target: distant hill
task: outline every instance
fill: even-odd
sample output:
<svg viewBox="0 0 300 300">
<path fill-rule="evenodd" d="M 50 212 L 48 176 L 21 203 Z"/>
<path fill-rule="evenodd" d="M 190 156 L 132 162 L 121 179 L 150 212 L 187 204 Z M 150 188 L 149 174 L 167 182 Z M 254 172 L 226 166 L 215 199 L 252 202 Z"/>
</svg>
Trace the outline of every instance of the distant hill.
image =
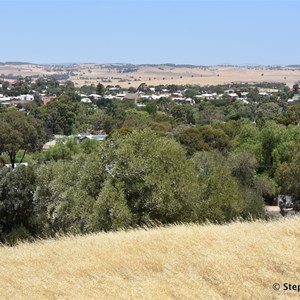
<svg viewBox="0 0 300 300">
<path fill-rule="evenodd" d="M 24 62 L 0 62 L 0 65 L 38 65 L 34 63 Z"/>
<path fill-rule="evenodd" d="M 300 64 L 297 64 L 293 65 L 288 65 L 285 67 L 296 68 L 300 68 Z"/>
<path fill-rule="evenodd" d="M 0 248 L 0 289 L 1 299 L 297 299 L 299 292 L 282 290 L 283 283 L 300 284 L 300 264 L 298 252 L 300 245 L 300 217 L 292 219 L 283 219 L 279 221 L 247 223 L 235 223 L 221 226 L 217 225 L 198 226 L 194 225 L 180 225 L 163 228 L 134 230 L 127 232 L 103 233 L 86 236 L 61 238 L 57 240 L 40 241 L 32 244 L 21 244 L 13 248 L 5 247 Z M 272 287 L 275 282 L 281 285 L 280 291 L 275 291 Z"/>
</svg>

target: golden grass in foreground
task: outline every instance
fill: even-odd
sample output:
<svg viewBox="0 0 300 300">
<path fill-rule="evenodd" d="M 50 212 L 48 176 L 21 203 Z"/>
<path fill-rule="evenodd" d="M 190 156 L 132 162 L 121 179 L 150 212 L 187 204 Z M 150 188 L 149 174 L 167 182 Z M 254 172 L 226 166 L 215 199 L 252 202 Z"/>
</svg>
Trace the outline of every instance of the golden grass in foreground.
<svg viewBox="0 0 300 300">
<path fill-rule="evenodd" d="M 300 284 L 300 217 L 293 219 L 285 219 L 273 222 L 237 223 L 223 226 L 213 225 L 200 226 L 194 225 L 187 225 L 136 231 L 92 235 L 83 237 L 68 237 L 57 240 L 42 241 L 32 244 L 21 244 L 13 248 L 6 247 L 0 248 L 0 299 L 7 299 L 300 299 L 300 294 L 296 291 L 281 291 L 277 292 L 272 289 L 272 284 L 276 282 L 281 284 L 285 283 Z"/>
</svg>

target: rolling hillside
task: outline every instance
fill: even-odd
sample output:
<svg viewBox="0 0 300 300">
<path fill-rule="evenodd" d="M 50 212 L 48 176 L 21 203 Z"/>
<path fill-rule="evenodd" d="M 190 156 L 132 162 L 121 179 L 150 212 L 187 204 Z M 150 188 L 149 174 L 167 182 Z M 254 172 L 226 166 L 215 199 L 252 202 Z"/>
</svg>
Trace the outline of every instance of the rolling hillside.
<svg viewBox="0 0 300 300">
<path fill-rule="evenodd" d="M 187 84 L 194 85 L 207 85 L 230 84 L 233 82 L 245 83 L 274 82 L 281 82 L 289 85 L 293 84 L 299 80 L 300 69 L 299 66 L 266 67 L 262 66 L 253 67 L 239 66 L 191 66 L 185 65 L 181 66 L 175 65 L 138 65 L 116 64 L 95 64 L 51 65 L 17 64 L 0 64 L 0 69 L 1 79 L 6 80 L 13 81 L 21 77 L 31 76 L 35 80 L 44 76 L 55 76 L 63 81 L 68 79 L 74 82 L 76 86 L 80 87 L 86 84 L 96 84 L 100 82 L 105 85 L 118 85 L 124 88 L 137 87 L 142 83 L 155 86 L 162 84 L 170 84 L 183 85 Z"/>
<path fill-rule="evenodd" d="M 180 225 L 163 228 L 133 230 L 128 232 L 106 233 L 75 237 L 66 237 L 55 240 L 40 241 L 32 244 L 20 244 L 14 248 L 4 247 L 0 248 L 0 299 L 299 299 L 300 293 L 293 290 L 289 291 L 283 290 L 283 283 L 300 285 L 300 217 L 271 222 L 237 223 L 222 226 L 216 225 Z M 281 287 L 280 291 L 274 291 L 272 287 L 273 283 L 279 283 Z"/>
</svg>

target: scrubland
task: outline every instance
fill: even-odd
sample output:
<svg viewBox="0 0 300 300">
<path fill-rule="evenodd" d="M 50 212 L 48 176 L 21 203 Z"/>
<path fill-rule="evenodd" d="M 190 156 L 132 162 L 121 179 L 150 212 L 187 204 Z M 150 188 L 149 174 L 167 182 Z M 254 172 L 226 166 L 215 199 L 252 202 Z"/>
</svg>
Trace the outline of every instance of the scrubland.
<svg viewBox="0 0 300 300">
<path fill-rule="evenodd" d="M 49 240 L 38 241 L 34 243 L 21 243 L 14 247 L 0 247 L 0 299 L 7 299 L 299 299 L 300 293 L 296 291 L 273 291 L 272 284 L 280 283 L 300 284 L 300 217 L 290 219 L 282 219 L 277 221 L 244 223 L 237 222 L 226 225 L 183 225 L 107 233 L 103 233 L 85 236 L 72 236 Z"/>
</svg>

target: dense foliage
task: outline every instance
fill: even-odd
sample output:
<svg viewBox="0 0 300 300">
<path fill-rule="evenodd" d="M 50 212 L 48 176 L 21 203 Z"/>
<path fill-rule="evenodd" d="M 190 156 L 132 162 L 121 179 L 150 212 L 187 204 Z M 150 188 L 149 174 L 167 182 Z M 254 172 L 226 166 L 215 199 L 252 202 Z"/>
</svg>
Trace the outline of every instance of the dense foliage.
<svg viewBox="0 0 300 300">
<path fill-rule="evenodd" d="M 44 106 L 38 100 L 23 106 L 21 113 L 14 108 L 0 107 L 0 241 L 12 244 L 18 239 L 53 236 L 59 233 L 83 233 L 114 230 L 161 223 L 166 224 L 180 222 L 228 222 L 236 218 L 265 218 L 264 208 L 265 202 L 271 203 L 278 194 L 290 194 L 295 200 L 295 208 L 299 207 L 300 160 L 299 156 L 300 134 L 300 105 L 295 102 L 288 104 L 287 99 L 299 91 L 290 92 L 284 85 L 276 85 L 278 90 L 269 97 L 262 97 L 258 92 L 258 87 L 249 86 L 235 87 L 237 93 L 248 91 L 248 104 L 235 99 L 197 100 L 195 105 L 177 104 L 168 97 L 163 97 L 157 100 L 143 100 L 144 104 L 140 109 L 130 100 L 107 99 L 105 86 L 82 86 L 80 93 L 96 93 L 100 96 L 89 104 L 80 103 L 80 97 L 72 83 L 68 81 L 62 88 L 55 79 L 40 79 L 35 82 L 24 81 L 7 91 L 7 84 L 2 84 L 2 91 L 20 93 L 19 89 L 26 87 L 38 93 L 46 89 L 49 96 L 55 92 L 59 96 Z M 104 130 L 110 136 L 103 142 L 86 139 L 80 144 L 75 135 L 81 132 L 96 133 Z M 191 98 L 201 92 L 223 92 L 225 87 L 188 87 L 183 90 Z M 44 142 L 55 134 L 62 134 L 68 137 L 56 141 L 56 145 L 44 151 L 40 151 Z M 176 86 L 156 87 L 158 91 L 167 88 L 174 92 L 184 88 Z M 137 89 L 150 94 L 150 89 L 144 83 Z M 30 165 L 15 167 L 15 163 L 27 161 Z M 11 164 L 12 168 L 3 167 L 5 163 Z"/>
</svg>

